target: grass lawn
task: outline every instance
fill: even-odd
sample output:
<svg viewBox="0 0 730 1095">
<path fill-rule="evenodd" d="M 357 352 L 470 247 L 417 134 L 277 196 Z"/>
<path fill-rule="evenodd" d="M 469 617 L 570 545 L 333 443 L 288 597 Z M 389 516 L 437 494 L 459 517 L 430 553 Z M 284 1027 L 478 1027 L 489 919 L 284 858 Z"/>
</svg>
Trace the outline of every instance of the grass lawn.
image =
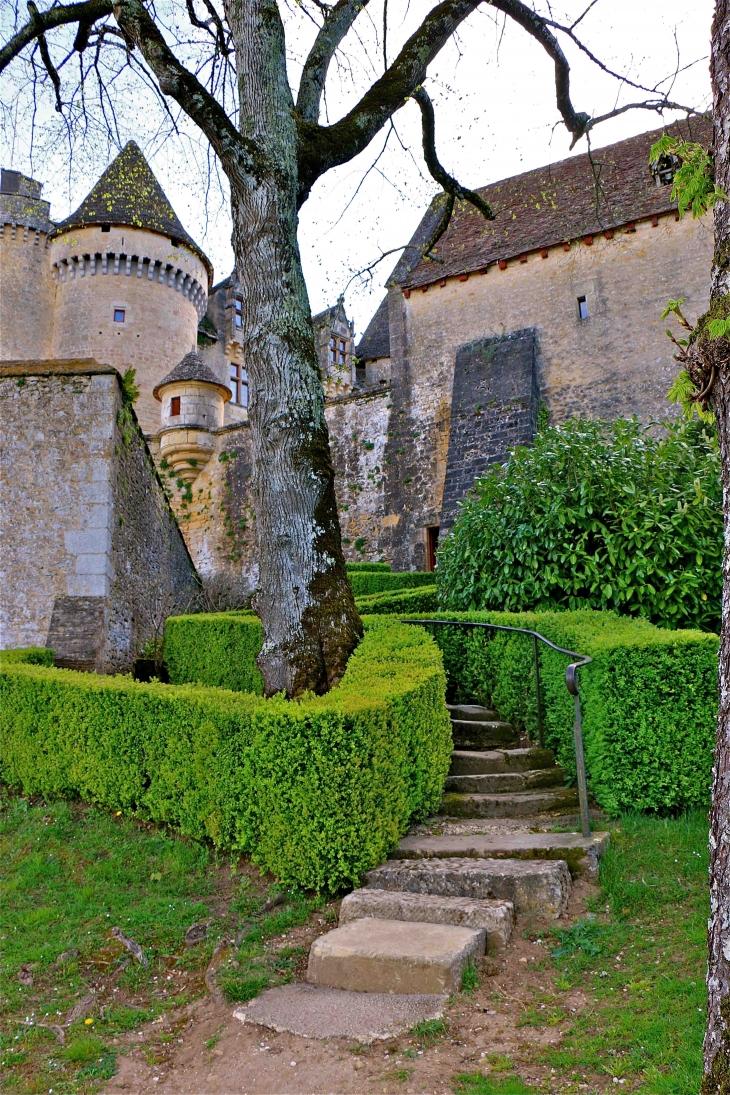
<svg viewBox="0 0 730 1095">
<path fill-rule="evenodd" d="M 699 811 L 677 819 L 659 819 L 635 815 L 622 817 L 601 867 L 602 890 L 591 915 L 576 922 L 570 929 L 556 932 L 542 967 L 553 972 L 553 991 L 537 996 L 521 1019 L 525 1026 L 559 1025 L 563 1035 L 559 1046 L 538 1050 L 534 1060 L 553 1069 L 548 1087 L 530 1085 L 518 1076 L 481 1072 L 456 1076 L 455 1089 L 461 1095 L 504 1095 L 543 1091 L 617 1090 L 650 1095 L 695 1095 L 699 1090 L 705 1017 L 706 924 L 709 908 L 707 874 L 707 815 Z M 589 1001 L 574 1018 L 565 1001 L 581 992 Z"/>
<path fill-rule="evenodd" d="M 122 1035 L 205 993 L 204 976 L 218 939 L 236 935 L 235 959 L 223 967 L 217 981 L 231 1000 L 247 1000 L 266 985 L 287 981 L 301 956 L 280 949 L 269 956 L 267 940 L 310 918 L 324 904 L 297 893 L 286 894 L 286 902 L 268 913 L 263 904 L 278 888 L 243 860 L 223 860 L 204 847 L 102 809 L 71 803 L 37 803 L 6 794 L 0 801 L 0 859 L 2 907 L 0 989 L 0 1090 L 16 1093 L 64 1093 L 95 1091 L 114 1073 L 117 1048 Z M 138 963 L 111 933 L 115 926 L 142 947 L 148 966 Z M 192 948 L 184 947 L 187 928 L 208 919 L 207 939 Z M 63 1025 L 63 1039 L 50 1027 Z M 66 1027 L 71 1009 L 79 1015 Z"/>
</svg>

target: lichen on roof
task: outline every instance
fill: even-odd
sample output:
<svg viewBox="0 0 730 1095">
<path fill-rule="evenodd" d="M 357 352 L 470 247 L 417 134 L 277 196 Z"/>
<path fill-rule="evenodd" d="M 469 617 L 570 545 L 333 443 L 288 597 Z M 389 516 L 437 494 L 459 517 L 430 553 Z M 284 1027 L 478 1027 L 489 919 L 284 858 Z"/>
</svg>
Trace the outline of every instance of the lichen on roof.
<svg viewBox="0 0 730 1095">
<path fill-rule="evenodd" d="M 211 279 L 212 269 L 209 259 L 185 230 L 136 142 L 130 140 L 114 159 L 76 211 L 58 225 L 51 235 L 59 235 L 76 228 L 106 225 L 125 226 L 153 231 L 183 245 L 201 258 Z"/>
</svg>

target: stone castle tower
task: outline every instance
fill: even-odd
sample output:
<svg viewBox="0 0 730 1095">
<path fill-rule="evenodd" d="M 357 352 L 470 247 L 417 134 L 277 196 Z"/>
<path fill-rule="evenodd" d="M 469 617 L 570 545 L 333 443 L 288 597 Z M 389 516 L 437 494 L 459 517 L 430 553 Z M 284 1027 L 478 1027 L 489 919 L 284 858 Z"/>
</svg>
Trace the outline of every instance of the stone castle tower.
<svg viewBox="0 0 730 1095">
<path fill-rule="evenodd" d="M 212 277 L 211 263 L 184 229 L 136 143 L 130 141 L 112 163 L 77 210 L 59 225 L 51 224 L 48 204 L 40 199 L 40 184 L 15 172 L 2 171 L 0 215 L 4 227 L 0 241 L 0 360 L 94 358 L 119 369 L 135 368 L 141 395 L 135 408 L 143 430 L 149 434 L 159 430 L 160 412 L 152 388 L 188 353 L 196 348 L 198 324 L 205 314 Z"/>
</svg>

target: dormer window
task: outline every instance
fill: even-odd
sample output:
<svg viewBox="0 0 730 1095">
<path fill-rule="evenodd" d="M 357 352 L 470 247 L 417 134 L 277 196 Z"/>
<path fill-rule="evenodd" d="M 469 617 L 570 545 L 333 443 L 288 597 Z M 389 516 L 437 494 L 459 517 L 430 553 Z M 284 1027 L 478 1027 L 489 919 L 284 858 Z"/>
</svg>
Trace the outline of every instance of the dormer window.
<svg viewBox="0 0 730 1095">
<path fill-rule="evenodd" d="M 102 224 L 101 227 L 101 232 L 104 233 L 108 233 L 110 232 L 110 228 L 111 226 L 107 224 Z"/>
<path fill-rule="evenodd" d="M 242 329 L 242 299 L 237 297 L 234 300 L 234 324 L 236 329 Z"/>
<path fill-rule="evenodd" d="M 677 170 L 681 165 L 681 160 L 675 155 L 670 153 L 666 153 L 651 163 L 650 167 L 657 186 L 666 186 L 672 184 Z"/>
<path fill-rule="evenodd" d="M 329 361 L 331 365 L 345 365 L 347 358 L 347 344 L 345 340 L 335 335 L 331 335 L 329 342 Z"/>
</svg>

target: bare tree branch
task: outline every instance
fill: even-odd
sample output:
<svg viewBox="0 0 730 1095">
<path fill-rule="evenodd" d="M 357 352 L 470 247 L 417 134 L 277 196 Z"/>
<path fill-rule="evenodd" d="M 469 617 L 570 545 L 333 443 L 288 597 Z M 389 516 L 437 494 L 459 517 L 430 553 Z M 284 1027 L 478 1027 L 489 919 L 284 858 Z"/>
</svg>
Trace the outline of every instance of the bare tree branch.
<svg viewBox="0 0 730 1095">
<path fill-rule="evenodd" d="M 336 4 L 326 12 L 325 19 L 306 60 L 301 77 L 297 101 L 297 110 L 304 121 L 316 124 L 319 119 L 321 97 L 329 66 L 336 50 L 348 32 L 357 16 L 367 4 L 369 0 L 339 0 Z"/>
<path fill-rule="evenodd" d="M 92 24 L 98 19 L 113 14 L 113 0 L 81 0 L 76 3 L 54 7 L 43 13 L 36 11 L 35 16 L 10 39 L 0 51 L 0 73 L 31 42 L 38 38 L 40 34 L 59 26 L 80 22 Z"/>
</svg>

